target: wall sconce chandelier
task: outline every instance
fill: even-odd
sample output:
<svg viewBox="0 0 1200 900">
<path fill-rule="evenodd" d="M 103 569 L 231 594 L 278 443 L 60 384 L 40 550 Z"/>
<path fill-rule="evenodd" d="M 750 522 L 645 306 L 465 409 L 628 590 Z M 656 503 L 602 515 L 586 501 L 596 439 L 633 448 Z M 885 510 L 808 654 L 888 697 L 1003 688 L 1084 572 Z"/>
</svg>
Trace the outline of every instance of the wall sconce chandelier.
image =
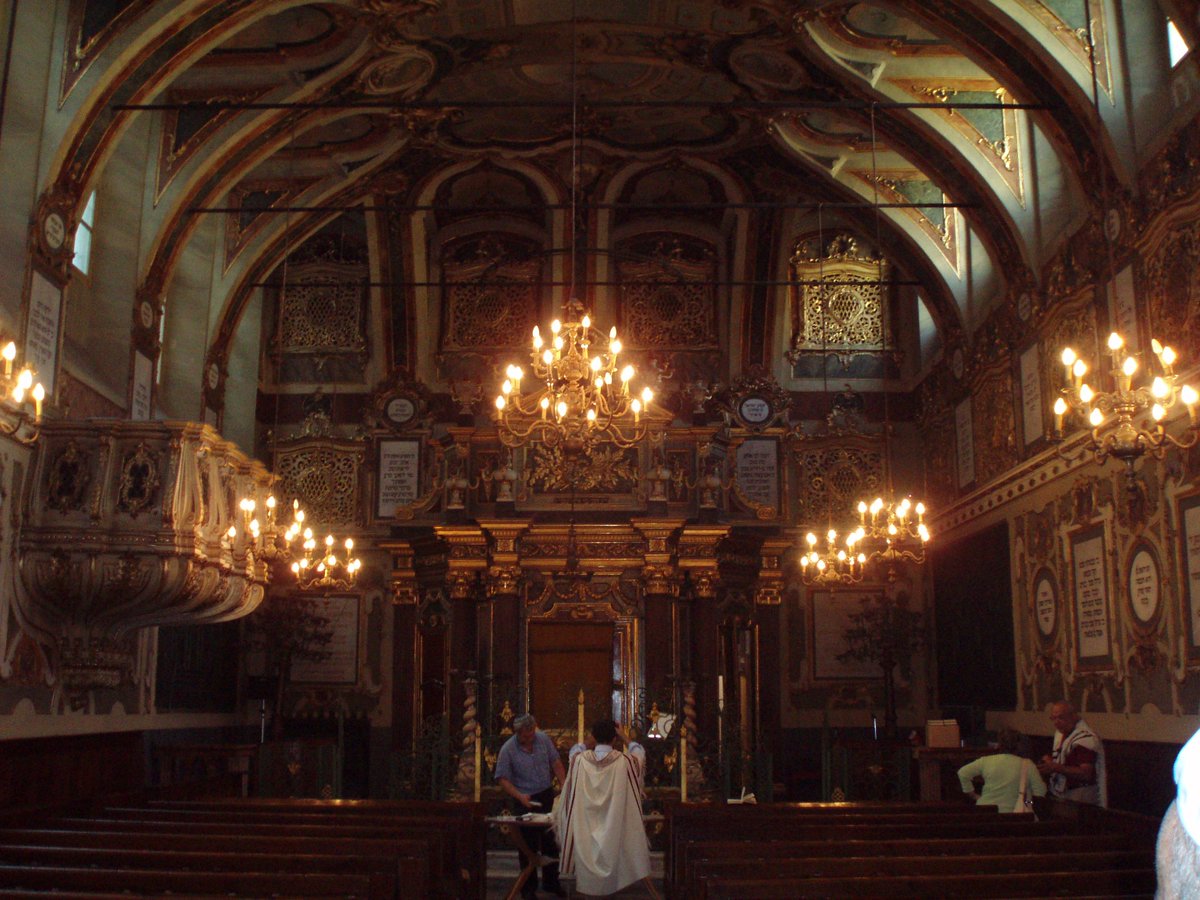
<svg viewBox="0 0 1200 900">
<path fill-rule="evenodd" d="M 1110 371 L 1114 388 L 1109 391 L 1097 391 L 1084 380 L 1089 368 L 1070 346 L 1062 351 L 1061 359 L 1066 372 L 1066 384 L 1054 405 L 1056 439 L 1061 440 L 1064 417 L 1070 412 L 1082 414 L 1091 428 L 1090 438 L 1081 451 L 1092 454 L 1101 465 L 1111 456 L 1123 461 L 1127 468 L 1126 474 L 1132 486 L 1135 462 L 1145 454 L 1161 460 L 1171 446 L 1185 450 L 1195 445 L 1200 435 L 1196 409 L 1200 396 L 1189 384 L 1178 385 L 1173 367 L 1177 358 L 1174 350 L 1155 339 L 1150 343 L 1161 373 L 1151 377 L 1149 384 L 1134 386 L 1133 380 L 1141 367 L 1137 355 L 1127 352 L 1123 338 L 1114 331 L 1106 341 L 1112 364 Z M 1180 401 L 1188 408 L 1189 420 L 1184 436 L 1178 439 L 1167 432 L 1163 424 L 1168 410 Z M 1153 424 L 1134 419 L 1147 412 Z"/>
<path fill-rule="evenodd" d="M 264 560 L 286 566 L 293 574 L 301 590 L 347 589 L 354 585 L 362 561 L 353 555 L 353 539 L 347 538 L 344 543 L 344 555 L 340 556 L 335 551 L 336 541 L 332 534 L 326 536 L 322 553 L 317 555 L 318 544 L 312 528 L 304 525 L 306 516 L 297 499 L 292 501 L 293 518 L 287 528 L 281 528 L 276 520 L 277 500 L 272 494 L 265 500 L 264 521 L 260 522 L 256 515 L 257 501 L 247 496 L 238 503 L 243 519 L 243 530 L 252 545 Z M 237 526 L 231 525 L 228 533 L 231 540 L 237 536 Z"/>
<path fill-rule="evenodd" d="M 37 380 L 35 371 L 28 365 L 22 367 L 14 374 L 14 365 L 17 353 L 16 342 L 10 341 L 0 349 L 0 357 L 3 361 L 3 380 L 0 384 L 0 394 L 6 408 L 6 415 L 0 419 L 0 434 L 26 445 L 31 445 L 37 440 L 43 405 L 46 394 L 44 386 Z M 31 401 L 35 410 L 31 417 L 25 408 Z"/>
<path fill-rule="evenodd" d="M 642 418 L 655 396 L 648 386 L 637 395 L 630 388 L 637 371 L 632 364 L 618 365 L 622 347 L 615 326 L 609 331 L 606 348 L 598 348 L 598 334 L 579 300 L 572 299 L 566 304 L 565 321 L 553 320 L 548 342 L 535 325 L 532 332 L 531 369 L 538 386 L 534 390 L 522 389 L 526 373 L 519 365 L 508 365 L 500 393 L 495 400 L 495 417 L 501 442 L 512 448 L 535 441 L 576 453 L 601 441 L 628 449 L 646 437 L 647 423 Z"/>
</svg>

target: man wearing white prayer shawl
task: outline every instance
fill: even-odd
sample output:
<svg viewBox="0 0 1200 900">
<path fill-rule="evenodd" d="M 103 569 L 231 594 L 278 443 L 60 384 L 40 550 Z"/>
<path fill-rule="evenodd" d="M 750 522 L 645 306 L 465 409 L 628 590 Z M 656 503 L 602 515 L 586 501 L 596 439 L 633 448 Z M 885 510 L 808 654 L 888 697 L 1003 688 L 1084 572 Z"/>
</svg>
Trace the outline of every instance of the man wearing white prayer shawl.
<svg viewBox="0 0 1200 900">
<path fill-rule="evenodd" d="M 618 731 L 612 720 L 601 720 L 591 727 L 595 748 L 573 751 L 569 770 L 554 815 L 554 826 L 560 845 L 560 875 L 575 875 L 577 891 L 590 896 L 610 895 L 650 875 L 649 848 L 641 813 L 641 760 L 630 753 L 612 749 Z"/>
<path fill-rule="evenodd" d="M 1056 730 L 1052 753 L 1044 757 L 1037 769 L 1046 781 L 1050 796 L 1077 802 L 1107 807 L 1106 767 L 1102 742 L 1067 700 L 1052 703 L 1049 716 Z"/>
</svg>

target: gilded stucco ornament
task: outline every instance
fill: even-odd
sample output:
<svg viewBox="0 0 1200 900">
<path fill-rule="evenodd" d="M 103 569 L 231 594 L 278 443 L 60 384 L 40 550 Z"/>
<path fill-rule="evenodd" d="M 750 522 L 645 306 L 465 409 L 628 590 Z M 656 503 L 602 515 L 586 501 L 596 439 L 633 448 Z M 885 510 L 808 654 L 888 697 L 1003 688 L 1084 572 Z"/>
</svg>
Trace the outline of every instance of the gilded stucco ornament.
<svg viewBox="0 0 1200 900">
<path fill-rule="evenodd" d="M 50 650 L 59 686 L 74 702 L 81 691 L 117 685 L 134 667 L 135 642 L 126 639 L 138 629 L 160 625 L 200 624 L 238 619 L 258 606 L 271 573 L 240 521 L 233 497 L 259 496 L 264 501 L 273 481 L 267 470 L 206 426 L 193 423 L 59 420 L 44 423 L 33 475 L 29 519 L 21 530 L 15 610 L 24 630 Z"/>
</svg>

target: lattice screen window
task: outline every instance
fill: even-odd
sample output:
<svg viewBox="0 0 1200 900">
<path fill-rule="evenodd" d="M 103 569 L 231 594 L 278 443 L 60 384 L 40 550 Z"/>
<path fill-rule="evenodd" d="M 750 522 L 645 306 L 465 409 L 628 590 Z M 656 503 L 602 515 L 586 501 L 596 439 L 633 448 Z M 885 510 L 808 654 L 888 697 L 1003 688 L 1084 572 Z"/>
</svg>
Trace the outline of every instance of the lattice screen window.
<svg viewBox="0 0 1200 900">
<path fill-rule="evenodd" d="M 310 269 L 292 274 L 280 301 L 279 332 L 280 348 L 284 354 L 342 354 L 363 352 L 367 345 L 362 325 L 364 290 L 360 273 L 343 271 L 346 267 L 322 267 L 318 270 Z"/>
<path fill-rule="evenodd" d="M 344 449 L 314 440 L 311 444 L 277 451 L 275 470 L 279 474 L 281 494 L 286 498 L 298 497 L 311 522 L 321 526 L 356 524 L 359 504 L 359 472 L 363 456 L 362 449 Z"/>
<path fill-rule="evenodd" d="M 889 263 L 859 253 L 856 242 L 848 236 L 840 236 L 832 241 L 824 254 L 817 256 L 807 244 L 798 245 L 792 259 L 793 292 L 792 313 L 793 321 L 791 353 L 849 350 L 880 350 L 884 348 L 884 286 L 889 274 Z"/>
<path fill-rule="evenodd" d="M 716 256 L 711 247 L 688 236 L 656 234 L 622 244 L 617 254 L 616 272 L 620 285 L 621 336 L 628 346 L 684 350 L 717 348 L 715 282 L 717 274 Z"/>
<path fill-rule="evenodd" d="M 525 349 L 532 326 L 536 321 L 541 277 L 541 260 L 536 247 L 488 236 L 448 248 L 442 259 L 442 269 L 445 282 L 441 347 L 443 351 L 499 348 Z"/>
<path fill-rule="evenodd" d="M 808 525 L 820 525 L 831 520 L 842 521 L 847 515 L 855 515 L 855 505 L 860 497 L 877 493 L 882 483 L 882 451 L 876 447 L 832 445 L 813 447 L 796 455 L 800 471 L 797 509 L 800 521 Z"/>
</svg>

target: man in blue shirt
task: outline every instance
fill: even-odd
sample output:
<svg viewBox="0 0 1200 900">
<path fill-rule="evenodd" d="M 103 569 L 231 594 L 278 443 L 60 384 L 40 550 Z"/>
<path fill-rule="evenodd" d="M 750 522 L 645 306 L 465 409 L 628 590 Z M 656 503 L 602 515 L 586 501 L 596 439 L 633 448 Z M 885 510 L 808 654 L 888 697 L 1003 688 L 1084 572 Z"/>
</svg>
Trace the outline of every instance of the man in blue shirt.
<svg viewBox="0 0 1200 900">
<path fill-rule="evenodd" d="M 566 773 L 557 749 L 548 735 L 538 730 L 533 715 L 525 714 L 514 719 L 514 735 L 502 746 L 496 765 L 495 776 L 502 789 L 519 804 L 518 814 L 530 811 L 549 814 L 554 800 L 554 778 L 561 784 L 565 781 Z M 523 828 L 520 832 L 530 849 L 543 856 L 555 857 L 555 861 L 542 867 L 542 889 L 555 896 L 567 896 L 558 879 L 557 845 L 550 828 Z M 522 896 L 528 900 L 536 896 L 537 880 L 534 875 L 522 887 Z M 521 867 L 528 865 L 528 858 L 521 852 Z"/>
</svg>

